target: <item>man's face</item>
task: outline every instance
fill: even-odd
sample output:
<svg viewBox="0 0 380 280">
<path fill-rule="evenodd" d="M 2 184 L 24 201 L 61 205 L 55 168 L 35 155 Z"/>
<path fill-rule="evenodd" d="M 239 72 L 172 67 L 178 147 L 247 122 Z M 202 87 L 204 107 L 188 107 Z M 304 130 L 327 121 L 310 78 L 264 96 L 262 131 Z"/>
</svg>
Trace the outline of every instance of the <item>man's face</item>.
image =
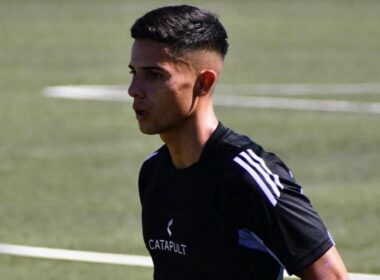
<svg viewBox="0 0 380 280">
<path fill-rule="evenodd" d="M 184 125 L 191 117 L 194 101 L 194 96 L 193 92 L 195 83 L 197 78 L 196 73 L 189 62 L 185 59 L 174 58 L 165 44 L 146 39 L 137 39 L 132 46 L 130 67 L 133 75 L 131 83 L 128 90 L 130 96 L 134 99 L 133 106 L 140 129 L 143 133 L 150 134 L 162 134 L 167 132 L 174 131 Z"/>
</svg>

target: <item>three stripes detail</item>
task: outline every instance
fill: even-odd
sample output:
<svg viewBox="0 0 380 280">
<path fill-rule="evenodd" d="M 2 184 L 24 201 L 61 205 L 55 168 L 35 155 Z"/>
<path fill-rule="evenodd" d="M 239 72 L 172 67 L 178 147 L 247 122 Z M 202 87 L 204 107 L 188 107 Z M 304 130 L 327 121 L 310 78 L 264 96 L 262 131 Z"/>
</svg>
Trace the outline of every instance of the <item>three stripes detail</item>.
<svg viewBox="0 0 380 280">
<path fill-rule="evenodd" d="M 242 152 L 234 158 L 234 161 L 244 169 L 245 169 L 258 185 L 272 205 L 276 206 L 278 199 L 280 196 L 280 192 L 284 187 L 281 183 L 278 175 L 273 173 L 268 167 L 263 159 L 256 154 L 250 149 Z"/>
</svg>

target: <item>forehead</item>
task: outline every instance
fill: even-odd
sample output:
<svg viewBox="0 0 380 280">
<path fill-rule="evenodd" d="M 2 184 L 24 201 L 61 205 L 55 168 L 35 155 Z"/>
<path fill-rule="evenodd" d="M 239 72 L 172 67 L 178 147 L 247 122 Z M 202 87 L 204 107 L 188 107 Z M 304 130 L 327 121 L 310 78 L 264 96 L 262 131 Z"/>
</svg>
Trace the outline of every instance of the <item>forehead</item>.
<svg viewBox="0 0 380 280">
<path fill-rule="evenodd" d="M 147 39 L 139 39 L 134 41 L 131 52 L 131 64 L 135 67 L 142 67 L 148 65 L 153 65 L 171 63 L 175 63 L 175 58 L 170 52 L 169 48 L 166 44 Z"/>
</svg>

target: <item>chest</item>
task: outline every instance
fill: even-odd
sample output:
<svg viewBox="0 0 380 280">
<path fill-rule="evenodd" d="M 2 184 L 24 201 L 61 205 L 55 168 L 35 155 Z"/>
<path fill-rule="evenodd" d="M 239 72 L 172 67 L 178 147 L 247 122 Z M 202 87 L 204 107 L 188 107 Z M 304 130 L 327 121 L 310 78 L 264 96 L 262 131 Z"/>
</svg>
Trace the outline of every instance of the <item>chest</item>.
<svg viewBox="0 0 380 280">
<path fill-rule="evenodd" d="M 216 170 L 202 166 L 184 172 L 175 172 L 161 169 L 157 169 L 149 183 L 145 187 L 144 196 L 142 200 L 142 220 L 144 241 L 153 258 L 156 256 L 176 257 L 186 258 L 200 254 L 205 254 L 205 251 L 213 251 L 213 248 L 221 248 L 220 244 L 231 242 L 232 229 L 228 229 L 216 206 L 215 200 L 216 196 L 218 178 Z"/>
</svg>

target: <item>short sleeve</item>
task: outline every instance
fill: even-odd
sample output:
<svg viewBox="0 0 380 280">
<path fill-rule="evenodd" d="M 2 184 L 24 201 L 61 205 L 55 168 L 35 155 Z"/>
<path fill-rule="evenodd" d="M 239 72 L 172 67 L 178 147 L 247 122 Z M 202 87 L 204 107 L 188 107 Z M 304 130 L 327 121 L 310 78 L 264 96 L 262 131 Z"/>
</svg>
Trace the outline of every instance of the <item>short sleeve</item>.
<svg viewBox="0 0 380 280">
<path fill-rule="evenodd" d="M 226 178 L 227 184 L 239 194 L 234 196 L 239 200 L 239 205 L 236 209 L 236 222 L 240 230 L 244 232 L 245 241 L 240 242 L 242 246 L 250 246 L 246 239 L 250 235 L 257 241 L 275 258 L 285 267 L 289 274 L 296 272 L 314 261 L 325 253 L 334 244 L 327 230 L 320 217 L 311 204 L 309 200 L 303 193 L 302 189 L 295 181 L 292 174 L 283 162 L 273 154 L 264 152 L 260 147 L 253 147 L 239 153 L 233 160 Z"/>
</svg>

